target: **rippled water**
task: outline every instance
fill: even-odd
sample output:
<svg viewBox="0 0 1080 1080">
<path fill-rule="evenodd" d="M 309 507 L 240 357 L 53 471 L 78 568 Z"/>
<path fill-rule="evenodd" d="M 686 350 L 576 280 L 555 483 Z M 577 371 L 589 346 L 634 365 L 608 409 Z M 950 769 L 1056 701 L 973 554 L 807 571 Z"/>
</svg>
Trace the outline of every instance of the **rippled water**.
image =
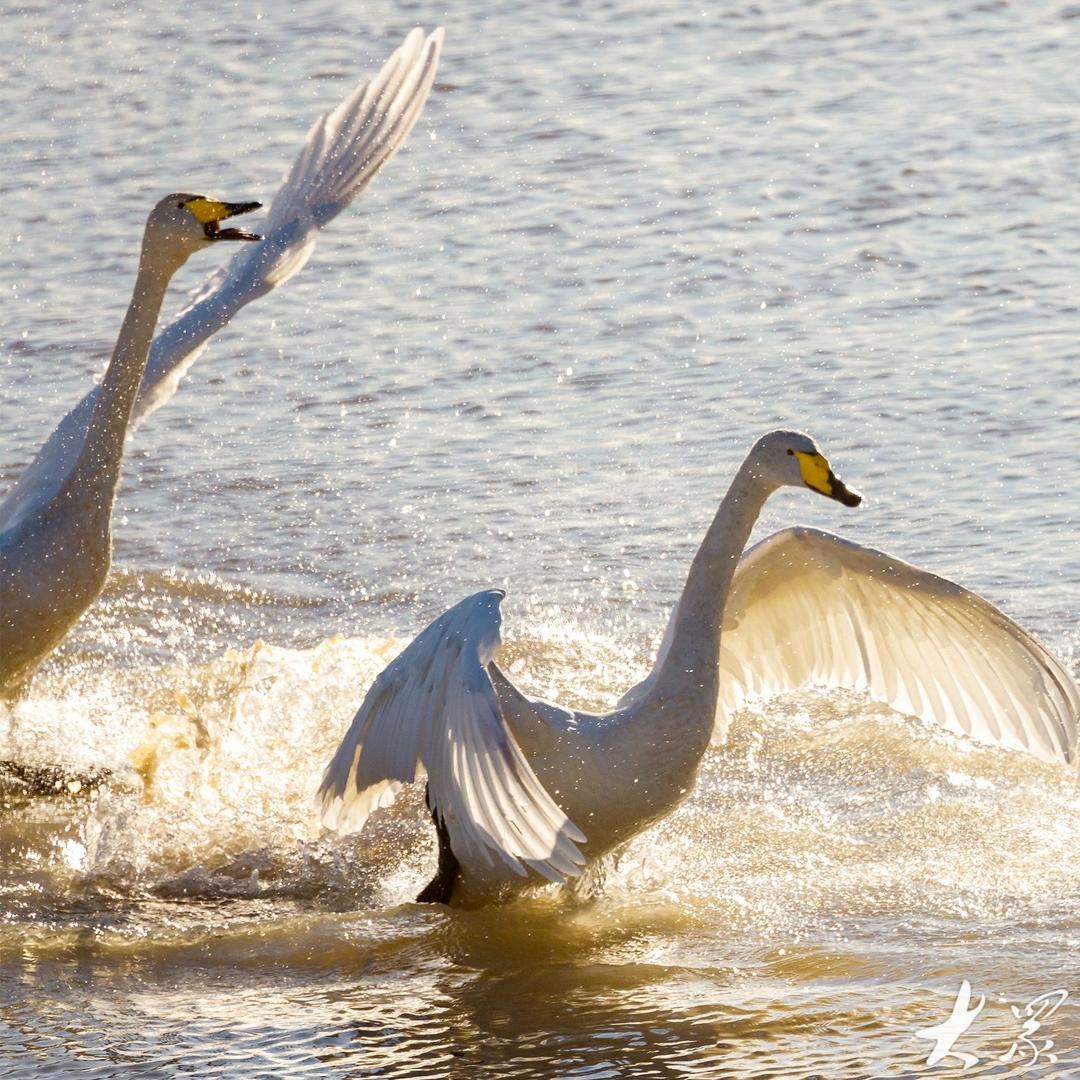
<svg viewBox="0 0 1080 1080">
<path fill-rule="evenodd" d="M 6 128 L 0 289 L 0 483 L 9 483 L 106 360 L 127 297 L 139 222 L 152 199 L 177 187 L 267 199 L 312 117 L 380 61 L 415 21 L 448 26 L 440 80 L 411 143 L 352 212 L 333 224 L 301 277 L 242 312 L 131 446 L 117 512 L 116 566 L 110 588 L 15 709 L 0 714 L 0 757 L 39 767 L 60 761 L 84 777 L 81 790 L 28 800 L 9 774 L 0 811 L 0 1058 L 5 1076 L 240 1075 L 853 1077 L 931 1075 L 917 1030 L 945 1020 L 962 978 L 988 1003 L 959 1046 L 982 1059 L 967 1075 L 1080 1075 L 1080 794 L 1075 777 L 1030 760 L 967 746 L 849 696 L 800 696 L 740 714 L 729 746 L 709 756 L 696 794 L 578 896 L 542 893 L 495 910 L 450 913 L 407 903 L 431 869 L 433 839 L 414 795 L 356 839 L 321 837 L 308 812 L 313 784 L 371 678 L 409 635 L 451 601 L 486 585 L 506 586 L 506 658 L 521 685 L 575 705 L 605 706 L 642 674 L 696 542 L 746 446 L 778 422 L 808 428 L 868 500 L 856 514 L 790 493 L 770 503 L 760 533 L 797 520 L 847 534 L 963 581 L 1002 605 L 1080 671 L 1076 354 L 1080 87 L 1074 75 L 1080 16 L 1074 5 L 774 4 L 729 10 L 661 4 L 391 6 L 269 2 L 205 18 L 190 5 L 24 4 L 6 10 L 0 97 Z M 1074 995 L 1046 1024 L 1059 1064 L 1000 1063 L 1019 1029 L 1010 1008 L 1058 987 Z M 185 268 L 172 303 L 211 269 L 208 256 Z"/>
</svg>

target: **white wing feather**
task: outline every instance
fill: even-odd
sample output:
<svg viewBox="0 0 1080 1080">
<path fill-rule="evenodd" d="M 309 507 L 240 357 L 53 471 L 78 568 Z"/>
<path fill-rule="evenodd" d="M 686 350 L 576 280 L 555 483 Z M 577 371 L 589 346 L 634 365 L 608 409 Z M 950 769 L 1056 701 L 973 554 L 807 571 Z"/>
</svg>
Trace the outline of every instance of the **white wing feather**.
<svg viewBox="0 0 1080 1080">
<path fill-rule="evenodd" d="M 425 38 L 419 28 L 413 30 L 373 79 L 361 83 L 343 102 L 316 121 L 269 209 L 261 244 L 243 246 L 227 266 L 212 274 L 193 295 L 190 304 L 156 336 L 132 414 L 132 427 L 171 398 L 179 383 L 214 335 L 244 306 L 285 282 L 305 265 L 315 245 L 317 232 L 351 203 L 403 143 L 420 114 L 435 78 L 443 36 L 441 28 Z M 96 386 L 66 415 L 0 505 L 0 532 L 10 527 L 59 492 L 82 447 L 87 426 L 98 392 Z"/>
<path fill-rule="evenodd" d="M 1077 763 L 1080 690 L 1067 670 L 1037 641 L 988 602 L 956 584 L 883 553 L 821 531 L 802 527 L 777 532 L 746 552 L 739 564 L 726 608 L 721 647 L 721 682 L 717 731 L 722 739 L 728 715 L 747 699 L 810 686 L 846 687 L 860 690 L 898 710 L 990 744 L 1027 751 L 1044 760 Z"/>
<path fill-rule="evenodd" d="M 586 839 L 543 788 L 505 723 L 487 668 L 499 643 L 501 590 L 478 593 L 448 610 L 419 635 L 375 680 L 325 773 L 316 798 L 323 824 L 341 832 L 358 831 L 374 809 L 391 804 L 402 784 L 428 777 L 430 803 L 447 825 L 454 852 L 462 862 L 492 866 L 499 862 L 523 877 L 527 866 L 553 882 L 578 874 L 585 862 L 575 843 Z"/>
</svg>

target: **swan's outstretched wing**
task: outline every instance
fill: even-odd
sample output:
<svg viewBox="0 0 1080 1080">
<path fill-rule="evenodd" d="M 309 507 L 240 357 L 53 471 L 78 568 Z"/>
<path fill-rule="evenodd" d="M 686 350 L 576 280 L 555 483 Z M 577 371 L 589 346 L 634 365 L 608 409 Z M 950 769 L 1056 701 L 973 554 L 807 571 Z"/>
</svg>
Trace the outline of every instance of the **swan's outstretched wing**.
<svg viewBox="0 0 1080 1080">
<path fill-rule="evenodd" d="M 317 120 L 271 205 L 263 231 L 263 243 L 244 246 L 226 267 L 214 273 L 193 295 L 191 303 L 156 336 L 132 414 L 133 425 L 170 399 L 180 380 L 203 351 L 210 337 L 224 326 L 241 308 L 289 279 L 304 266 L 314 247 L 318 230 L 349 205 L 403 143 L 422 110 L 435 76 L 443 37 L 441 28 L 425 38 L 420 28 L 414 29 L 373 79 L 364 82 L 338 106 Z M 80 451 L 98 390 L 94 388 L 67 414 L 0 505 L 0 532 L 48 501 L 59 491 Z"/>
<path fill-rule="evenodd" d="M 451 608 L 424 630 L 375 680 L 324 775 L 316 799 L 324 825 L 345 832 L 360 830 L 372 810 L 392 803 L 400 786 L 427 775 L 430 803 L 446 823 L 455 855 L 492 865 L 497 859 L 522 876 L 526 865 L 553 882 L 578 874 L 585 860 L 574 843 L 586 840 L 545 791 L 505 724 L 487 668 L 499 643 L 501 590 L 475 594 Z"/>
<path fill-rule="evenodd" d="M 1077 762 L 1080 690 L 1065 668 L 1037 641 L 989 603 L 956 584 L 880 552 L 820 531 L 802 527 L 779 531 L 748 551 L 739 563 L 726 609 L 721 649 L 721 714 L 738 707 L 747 697 L 818 685 L 861 689 L 899 711 L 939 723 L 948 730 L 1008 748 L 1026 750 L 1044 760 Z"/>
<path fill-rule="evenodd" d="M 357 197 L 404 142 L 422 111 L 436 74 L 444 34 L 440 27 L 425 39 L 420 28 L 415 28 L 373 79 L 361 83 L 351 95 L 312 124 L 302 148 L 272 202 L 263 231 L 264 242 L 241 250 L 225 268 L 212 275 L 192 297 L 192 303 L 156 338 L 132 416 L 135 424 L 170 398 L 183 375 L 198 356 L 210 336 L 227 323 L 239 309 L 290 279 L 305 265 L 315 245 L 317 231 L 334 218 Z"/>
</svg>

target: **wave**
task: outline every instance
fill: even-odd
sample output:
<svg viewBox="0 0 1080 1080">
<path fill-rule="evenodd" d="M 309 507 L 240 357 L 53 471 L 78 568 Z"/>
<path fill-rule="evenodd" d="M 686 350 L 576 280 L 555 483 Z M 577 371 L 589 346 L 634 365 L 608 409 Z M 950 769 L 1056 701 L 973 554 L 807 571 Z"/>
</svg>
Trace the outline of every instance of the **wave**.
<svg viewBox="0 0 1080 1080">
<path fill-rule="evenodd" d="M 209 662 L 49 674 L 35 683 L 32 696 L 0 712 L 0 757 L 24 773 L 0 784 L 0 838 L 10 872 L 0 892 L 15 921 L 99 919 L 113 926 L 117 906 L 167 903 L 200 905 L 196 924 L 223 918 L 213 905 L 228 901 L 234 918 L 243 918 L 245 904 L 269 904 L 284 918 L 298 911 L 381 907 L 410 899 L 431 871 L 434 846 L 419 786 L 375 818 L 359 838 L 322 835 L 310 804 L 319 776 L 372 679 L 406 642 L 395 636 L 326 639 L 310 650 L 257 643 L 224 651 Z M 763 934 L 845 915 L 906 919 L 979 913 L 987 920 L 1080 909 L 1080 888 L 1070 868 L 1080 862 L 1080 840 L 1073 825 L 1080 810 L 1080 785 L 1073 774 L 1024 756 L 978 747 L 845 693 L 802 693 L 737 713 L 727 746 L 709 752 L 696 791 L 677 812 L 591 875 L 576 897 L 603 894 L 611 902 L 673 903 L 685 911 L 708 910 Z M 604 637 L 565 620 L 533 624 L 505 644 L 501 660 L 524 688 L 583 707 L 604 708 L 644 672 L 649 644 Z M 59 766 L 63 779 L 34 792 L 34 769 L 51 778 Z M 561 682 L 543 685 L 539 674 L 557 673 Z"/>
</svg>

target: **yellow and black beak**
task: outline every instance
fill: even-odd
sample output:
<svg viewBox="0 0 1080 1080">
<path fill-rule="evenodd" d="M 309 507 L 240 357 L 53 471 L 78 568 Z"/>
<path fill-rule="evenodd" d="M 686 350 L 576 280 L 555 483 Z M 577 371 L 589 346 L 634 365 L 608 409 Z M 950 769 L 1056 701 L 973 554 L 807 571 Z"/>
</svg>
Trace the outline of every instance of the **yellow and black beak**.
<svg viewBox="0 0 1080 1080">
<path fill-rule="evenodd" d="M 203 226 L 206 237 L 210 240 L 233 240 L 256 241 L 263 239 L 260 235 L 246 232 L 235 228 L 220 229 L 219 222 L 237 215 L 248 213 L 261 207 L 260 202 L 250 202 L 228 203 L 199 196 L 190 199 L 182 204 Z"/>
<path fill-rule="evenodd" d="M 803 481 L 810 488 L 849 507 L 858 506 L 862 500 L 861 494 L 849 488 L 835 475 L 828 462 L 821 454 L 793 451 L 798 460 Z"/>
</svg>

